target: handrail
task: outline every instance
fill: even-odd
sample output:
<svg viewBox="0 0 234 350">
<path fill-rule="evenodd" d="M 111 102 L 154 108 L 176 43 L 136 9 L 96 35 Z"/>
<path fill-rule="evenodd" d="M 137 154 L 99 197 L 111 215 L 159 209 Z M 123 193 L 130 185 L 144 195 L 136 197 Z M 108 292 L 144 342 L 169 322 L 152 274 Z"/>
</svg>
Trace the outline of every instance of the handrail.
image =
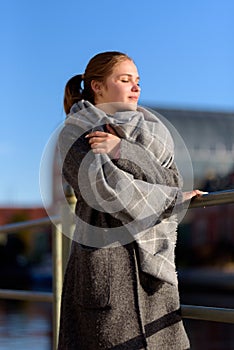
<svg viewBox="0 0 234 350">
<path fill-rule="evenodd" d="M 201 207 L 205 207 L 212 206 L 228 204 L 233 204 L 234 202 L 234 190 L 232 189 L 233 190 L 228 190 L 212 192 L 205 194 L 201 196 L 195 197 L 191 201 L 189 207 L 189 209 Z"/>
<path fill-rule="evenodd" d="M 234 323 L 234 309 L 225 308 L 209 307 L 203 306 L 185 305 L 181 305 L 181 313 L 183 318 L 195 319 L 200 320 L 219 322 L 228 323 Z"/>
<path fill-rule="evenodd" d="M 52 302 L 53 300 L 53 293 L 51 292 L 43 292 L 19 290 L 0 289 L 0 298 L 5 299 L 15 300 L 19 300 L 39 302 Z"/>
<path fill-rule="evenodd" d="M 20 231 L 20 230 L 33 228 L 38 227 L 42 227 L 50 225 L 52 222 L 56 224 L 60 222 L 60 220 L 61 220 L 59 216 L 54 216 L 50 218 L 49 217 L 45 217 L 43 218 L 25 221 L 17 223 L 13 223 L 0 226 L 0 233 L 15 233 L 16 231 Z"/>
</svg>

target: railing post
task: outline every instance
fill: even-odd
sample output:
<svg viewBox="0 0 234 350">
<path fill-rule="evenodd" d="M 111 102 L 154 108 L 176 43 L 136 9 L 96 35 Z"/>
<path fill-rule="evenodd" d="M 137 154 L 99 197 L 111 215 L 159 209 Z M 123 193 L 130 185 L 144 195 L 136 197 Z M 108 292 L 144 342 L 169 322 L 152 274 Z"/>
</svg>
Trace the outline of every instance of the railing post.
<svg viewBox="0 0 234 350">
<path fill-rule="evenodd" d="M 61 298 L 63 281 L 67 263 L 69 257 L 72 239 L 74 228 L 74 211 L 76 199 L 72 190 L 70 186 L 66 186 L 65 190 L 65 194 L 68 206 L 66 204 L 61 206 L 61 224 L 57 226 L 54 230 L 53 237 L 53 260 L 54 264 L 53 271 L 53 294 L 54 298 L 53 313 L 53 350 L 56 350 L 58 345 L 58 341 L 60 318 L 60 314 Z"/>
<path fill-rule="evenodd" d="M 56 224 L 58 225 L 53 226 L 52 241 L 53 266 L 53 350 L 57 350 L 58 340 L 59 327 L 60 317 L 60 313 L 61 295 L 63 279 L 62 272 L 62 228 L 61 224 Z"/>
<path fill-rule="evenodd" d="M 63 278 L 65 272 L 67 263 L 70 253 L 71 246 L 74 229 L 74 215 L 76 200 L 76 198 L 72 189 L 68 184 L 65 189 L 65 194 L 67 202 L 69 206 L 65 205 L 62 209 L 61 215 L 62 229 L 63 234 L 62 237 L 62 268 Z"/>
</svg>

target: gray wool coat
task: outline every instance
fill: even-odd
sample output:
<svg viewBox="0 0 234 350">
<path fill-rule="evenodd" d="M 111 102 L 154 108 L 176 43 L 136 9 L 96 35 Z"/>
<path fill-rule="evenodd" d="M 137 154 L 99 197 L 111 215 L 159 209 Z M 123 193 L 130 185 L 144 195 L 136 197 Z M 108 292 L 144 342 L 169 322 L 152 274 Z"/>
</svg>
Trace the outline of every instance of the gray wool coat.
<svg viewBox="0 0 234 350">
<path fill-rule="evenodd" d="M 104 350 L 108 349 L 129 350 L 141 349 L 156 350 L 176 350 L 189 349 L 189 341 L 181 319 L 178 286 L 158 279 L 142 271 L 140 266 L 139 251 L 136 241 L 129 239 L 126 244 L 121 244 L 115 247 L 96 248 L 79 243 L 79 239 L 73 241 L 71 252 L 64 279 L 61 308 L 61 314 L 58 350 Z M 61 150 L 68 139 L 72 141 L 72 146 L 67 153 L 62 155 L 63 165 L 63 175 L 66 181 L 73 187 L 77 200 L 76 215 L 91 226 L 105 228 L 105 235 L 114 227 L 121 227 L 122 223 L 112 215 L 95 209 L 88 205 L 81 194 L 77 180 L 79 169 L 83 159 L 90 149 L 87 139 L 82 135 L 76 139 L 77 129 L 74 125 L 67 125 L 62 130 L 59 141 Z M 145 174 L 141 173 L 139 167 L 126 160 L 128 168 L 134 177 L 144 180 Z M 123 170 L 126 165 L 122 159 L 112 161 Z M 129 234 L 123 227 L 122 232 L 124 236 Z"/>
</svg>

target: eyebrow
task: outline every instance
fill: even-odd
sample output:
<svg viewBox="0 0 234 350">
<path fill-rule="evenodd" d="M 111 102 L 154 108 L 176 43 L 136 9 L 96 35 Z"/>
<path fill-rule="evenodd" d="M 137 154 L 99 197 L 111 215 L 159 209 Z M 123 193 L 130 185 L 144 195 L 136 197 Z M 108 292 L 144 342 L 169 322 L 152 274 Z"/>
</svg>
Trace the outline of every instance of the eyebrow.
<svg viewBox="0 0 234 350">
<path fill-rule="evenodd" d="M 133 77 L 133 75 L 128 73 L 122 73 L 124 74 L 119 74 L 119 77 L 124 76 Z M 136 80 L 140 80 L 140 77 L 138 76 L 137 75 Z"/>
</svg>

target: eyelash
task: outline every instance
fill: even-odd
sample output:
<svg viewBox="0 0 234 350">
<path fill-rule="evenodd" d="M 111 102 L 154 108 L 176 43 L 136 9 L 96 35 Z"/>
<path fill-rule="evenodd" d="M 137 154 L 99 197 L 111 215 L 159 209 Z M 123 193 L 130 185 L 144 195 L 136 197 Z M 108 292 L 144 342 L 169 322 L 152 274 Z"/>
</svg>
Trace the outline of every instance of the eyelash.
<svg viewBox="0 0 234 350">
<path fill-rule="evenodd" d="M 128 80 L 121 80 L 121 82 L 128 83 L 130 81 Z M 140 86 L 140 83 L 137 83 L 137 86 Z"/>
</svg>

